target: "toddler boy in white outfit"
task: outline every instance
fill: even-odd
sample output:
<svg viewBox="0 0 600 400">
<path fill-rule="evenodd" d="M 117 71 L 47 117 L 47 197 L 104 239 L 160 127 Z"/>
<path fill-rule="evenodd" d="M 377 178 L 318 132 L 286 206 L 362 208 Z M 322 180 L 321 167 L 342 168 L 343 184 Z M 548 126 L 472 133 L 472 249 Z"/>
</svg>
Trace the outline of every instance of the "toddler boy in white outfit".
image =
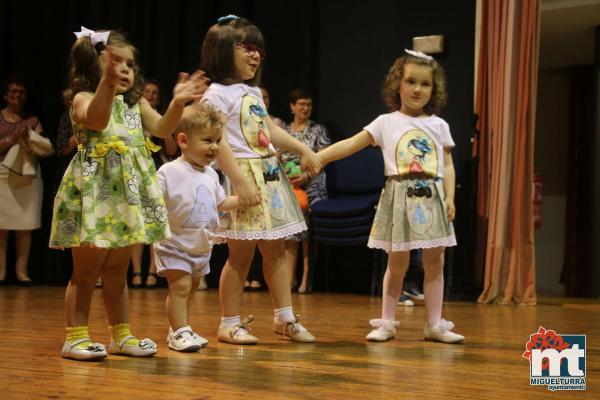
<svg viewBox="0 0 600 400">
<path fill-rule="evenodd" d="M 167 277 L 169 288 L 166 304 L 170 327 L 167 339 L 169 348 L 178 351 L 186 352 L 197 351 L 209 342 L 194 332 L 188 322 L 193 298 L 201 278 L 210 272 L 209 262 L 213 243 L 213 234 L 219 225 L 218 211 L 227 211 L 239 207 L 238 196 L 226 196 L 215 170 L 209 166 L 215 159 L 219 151 L 219 145 L 226 125 L 225 116 L 206 103 L 195 104 L 185 108 L 176 136 L 176 140 L 183 154 L 179 158 L 160 167 L 157 176 L 164 196 L 172 237 L 154 244 L 153 249 L 155 256 L 158 275 Z"/>
</svg>

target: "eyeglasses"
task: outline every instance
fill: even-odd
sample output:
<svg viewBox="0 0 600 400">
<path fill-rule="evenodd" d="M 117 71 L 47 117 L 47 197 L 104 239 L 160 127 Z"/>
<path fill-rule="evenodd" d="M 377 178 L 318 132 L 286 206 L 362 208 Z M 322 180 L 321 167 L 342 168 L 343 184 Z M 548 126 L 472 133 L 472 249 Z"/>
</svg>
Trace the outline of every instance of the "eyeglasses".
<svg viewBox="0 0 600 400">
<path fill-rule="evenodd" d="M 264 60 L 266 57 L 266 52 L 264 49 L 247 42 L 240 42 L 235 45 L 246 51 L 244 52 L 250 55 L 253 51 L 259 54 L 260 58 Z"/>
<path fill-rule="evenodd" d="M 22 89 L 9 89 L 6 91 L 10 94 L 17 94 L 24 95 L 26 94 L 26 90 Z"/>
</svg>

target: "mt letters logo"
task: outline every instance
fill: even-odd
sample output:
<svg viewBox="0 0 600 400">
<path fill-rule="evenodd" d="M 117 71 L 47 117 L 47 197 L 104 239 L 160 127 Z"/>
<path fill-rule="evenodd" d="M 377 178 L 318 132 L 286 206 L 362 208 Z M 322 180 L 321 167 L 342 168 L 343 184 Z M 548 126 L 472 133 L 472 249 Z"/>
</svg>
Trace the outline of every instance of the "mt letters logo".
<svg viewBox="0 0 600 400">
<path fill-rule="evenodd" d="M 530 385 L 544 385 L 550 390 L 586 390 L 586 335 L 576 335 L 558 334 L 553 330 L 547 330 L 541 325 L 537 332 L 530 335 L 530 339 L 526 344 L 526 350 L 521 356 L 530 360 Z"/>
</svg>

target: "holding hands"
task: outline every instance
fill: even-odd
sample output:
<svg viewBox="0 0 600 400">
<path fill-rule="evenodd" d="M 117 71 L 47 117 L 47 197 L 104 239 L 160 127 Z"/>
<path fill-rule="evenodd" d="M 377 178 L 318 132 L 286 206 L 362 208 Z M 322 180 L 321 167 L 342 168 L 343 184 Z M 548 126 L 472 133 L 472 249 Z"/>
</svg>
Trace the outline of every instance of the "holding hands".
<svg viewBox="0 0 600 400">
<path fill-rule="evenodd" d="M 315 176 L 319 174 L 322 169 L 322 162 L 315 152 L 309 150 L 309 151 L 301 155 L 301 162 L 302 170 L 307 172 L 309 177 Z"/>
<path fill-rule="evenodd" d="M 241 182 L 235 187 L 236 193 L 239 199 L 239 208 L 249 208 L 257 205 L 261 203 L 261 198 L 259 193 L 247 180 Z"/>
</svg>

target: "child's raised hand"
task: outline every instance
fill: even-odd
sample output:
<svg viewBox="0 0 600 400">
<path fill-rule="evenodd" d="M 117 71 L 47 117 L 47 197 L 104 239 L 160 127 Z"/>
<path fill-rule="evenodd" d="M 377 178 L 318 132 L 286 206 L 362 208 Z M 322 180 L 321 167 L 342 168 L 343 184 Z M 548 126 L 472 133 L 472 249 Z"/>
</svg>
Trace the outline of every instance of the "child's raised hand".
<svg viewBox="0 0 600 400">
<path fill-rule="evenodd" d="M 190 102 L 195 101 L 200 99 L 207 88 L 210 81 L 202 70 L 197 70 L 190 76 L 186 73 L 180 73 L 178 81 L 173 90 L 173 101 L 182 106 Z"/>
<path fill-rule="evenodd" d="M 119 80 L 123 78 L 127 78 L 127 75 L 122 73 L 119 69 L 119 65 L 122 61 L 124 59 L 115 52 L 114 46 L 106 46 L 104 50 L 101 53 L 101 59 L 102 77 L 108 84 L 112 86 L 116 86 Z"/>
<path fill-rule="evenodd" d="M 448 222 L 451 222 L 455 219 L 455 215 L 456 211 L 454 201 L 448 198 L 447 197 L 444 201 L 444 202 L 446 209 L 447 214 Z"/>
</svg>

